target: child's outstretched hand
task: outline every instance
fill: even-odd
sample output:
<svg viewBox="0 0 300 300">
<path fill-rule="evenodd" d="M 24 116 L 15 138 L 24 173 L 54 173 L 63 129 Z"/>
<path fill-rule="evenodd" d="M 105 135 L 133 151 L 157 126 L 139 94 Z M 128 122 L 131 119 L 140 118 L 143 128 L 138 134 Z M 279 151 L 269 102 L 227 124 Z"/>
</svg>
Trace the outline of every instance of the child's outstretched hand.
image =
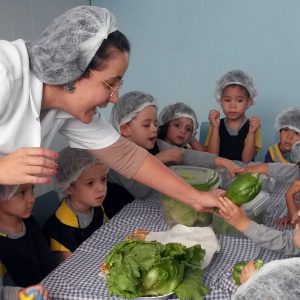
<svg viewBox="0 0 300 300">
<path fill-rule="evenodd" d="M 282 217 L 281 217 L 274 222 L 277 225 L 282 226 L 286 226 L 291 223 L 291 218 L 288 216 L 284 216 Z"/>
<path fill-rule="evenodd" d="M 268 175 L 268 164 L 266 163 L 261 163 L 259 164 L 251 165 L 239 168 L 235 170 L 235 172 L 240 174 L 243 173 L 253 172 L 256 173 Z"/>
<path fill-rule="evenodd" d="M 260 123 L 260 118 L 257 116 L 252 116 L 249 120 L 249 132 L 251 133 L 255 133 L 259 128 L 261 124 Z"/>
<path fill-rule="evenodd" d="M 213 127 L 217 127 L 217 129 L 220 125 L 220 112 L 217 110 L 210 110 L 209 112 L 209 116 L 208 118 L 212 126 Z"/>
<path fill-rule="evenodd" d="M 256 270 L 255 264 L 254 261 L 249 261 L 245 266 L 242 271 L 240 276 L 240 280 L 241 284 L 245 283 L 252 275 Z"/>
<path fill-rule="evenodd" d="M 183 149 L 175 148 L 171 148 L 162 151 L 155 155 L 161 162 L 166 163 L 170 162 L 181 163 L 183 159 L 184 154 L 184 150 Z"/>
<path fill-rule="evenodd" d="M 290 197 L 294 198 L 295 194 L 299 192 L 300 192 L 300 180 L 297 180 L 293 182 L 289 187 L 286 193 L 286 197 Z"/>
<path fill-rule="evenodd" d="M 220 205 L 219 214 L 226 222 L 234 227 L 238 230 L 242 232 L 246 231 L 248 228 L 251 222 L 245 214 L 245 212 L 226 197 L 220 197 Z"/>
<path fill-rule="evenodd" d="M 233 176 L 234 176 L 236 172 L 237 169 L 239 169 L 241 168 L 232 161 L 228 159 L 220 157 L 216 157 L 215 160 L 215 165 L 218 167 L 222 167 L 226 169 L 232 177 Z"/>
</svg>

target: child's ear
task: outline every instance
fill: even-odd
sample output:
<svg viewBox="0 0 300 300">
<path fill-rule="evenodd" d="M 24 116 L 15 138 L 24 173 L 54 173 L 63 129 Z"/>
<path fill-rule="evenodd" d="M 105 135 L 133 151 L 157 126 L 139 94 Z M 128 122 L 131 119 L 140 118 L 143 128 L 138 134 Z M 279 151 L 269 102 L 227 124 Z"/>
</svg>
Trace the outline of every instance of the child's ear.
<svg viewBox="0 0 300 300">
<path fill-rule="evenodd" d="M 120 127 L 120 132 L 123 137 L 127 138 L 131 136 L 131 128 L 129 123 L 125 123 L 127 124 L 122 124 Z"/>
<path fill-rule="evenodd" d="M 248 108 L 253 105 L 253 98 L 251 97 L 249 97 L 247 103 L 247 108 Z"/>
</svg>

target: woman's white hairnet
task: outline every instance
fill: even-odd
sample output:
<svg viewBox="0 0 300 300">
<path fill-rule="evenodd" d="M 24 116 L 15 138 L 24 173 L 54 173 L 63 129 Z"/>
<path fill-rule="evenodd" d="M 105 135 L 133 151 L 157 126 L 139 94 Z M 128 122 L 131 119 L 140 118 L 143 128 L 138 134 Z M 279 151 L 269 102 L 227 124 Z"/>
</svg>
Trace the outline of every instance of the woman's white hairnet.
<svg viewBox="0 0 300 300">
<path fill-rule="evenodd" d="M 292 161 L 296 163 L 300 163 L 300 141 L 299 141 L 295 143 L 292 148 L 291 153 L 291 157 Z"/>
<path fill-rule="evenodd" d="M 60 16 L 54 19 L 50 25 L 45 29 L 36 41 L 27 41 L 26 46 L 29 56 L 31 69 L 38 79 L 47 84 L 60 85 L 71 82 L 79 78 L 85 71 L 104 39 L 112 32 L 116 30 L 114 17 L 107 9 L 94 6 L 79 6 L 69 10 Z"/>
<path fill-rule="evenodd" d="M 17 190 L 19 186 L 20 185 L 0 185 L 0 202 L 3 201 L 8 200 L 14 195 Z"/>
<path fill-rule="evenodd" d="M 90 167 L 101 162 L 98 158 L 94 156 L 91 152 L 85 149 L 82 149 L 66 147 L 59 152 L 59 157 L 57 161 L 58 165 L 58 172 L 55 179 L 55 186 L 59 191 L 64 192 L 69 188 L 71 184 L 75 182 L 81 175 L 82 173 Z"/>
<path fill-rule="evenodd" d="M 257 91 L 254 80 L 251 76 L 240 70 L 234 70 L 225 74 L 218 80 L 216 84 L 215 95 L 217 101 L 220 102 L 222 95 L 223 90 L 226 86 L 236 84 L 236 85 L 240 85 L 246 88 L 250 95 L 254 103 L 255 99 L 257 95 Z"/>
<path fill-rule="evenodd" d="M 197 119 L 197 117 L 193 109 L 184 103 L 180 102 L 179 102 L 172 104 L 168 105 L 162 109 L 162 110 L 159 114 L 158 118 L 158 122 L 159 126 L 165 125 L 167 123 L 172 120 L 184 117 L 192 119 L 193 123 L 193 136 L 195 136 L 197 129 L 199 126 Z"/>
<path fill-rule="evenodd" d="M 290 300 L 300 299 L 300 291 L 299 287 L 300 277 L 300 257 L 287 259 L 275 260 L 264 265 L 263 268 L 253 274 L 247 282 L 238 287 L 231 299 L 236 300 L 264 299 L 281 300 L 283 299 Z"/>
<path fill-rule="evenodd" d="M 156 99 L 150 94 L 140 91 L 133 91 L 125 94 L 121 97 L 117 103 L 113 106 L 110 117 L 110 121 L 113 126 L 120 132 L 120 126 L 123 124 L 129 123 L 139 112 L 143 111 L 146 107 L 151 106 L 155 106 L 158 110 L 158 105 Z"/>
<path fill-rule="evenodd" d="M 300 133 L 300 107 L 296 107 L 292 108 L 288 108 L 284 110 L 279 114 L 278 115 L 275 120 L 275 130 L 278 131 L 283 128 L 287 128 L 292 129 L 299 133 Z"/>
</svg>

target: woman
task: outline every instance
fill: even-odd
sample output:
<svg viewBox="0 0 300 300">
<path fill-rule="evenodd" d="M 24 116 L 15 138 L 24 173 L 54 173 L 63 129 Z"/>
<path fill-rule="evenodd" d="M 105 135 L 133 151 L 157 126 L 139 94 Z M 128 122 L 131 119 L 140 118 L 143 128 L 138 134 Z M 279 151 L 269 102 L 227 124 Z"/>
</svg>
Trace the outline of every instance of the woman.
<svg viewBox="0 0 300 300">
<path fill-rule="evenodd" d="M 20 40 L 12 42 L 0 41 L 0 102 L 0 129 L 1 133 L 0 150 L 0 184 L 29 183 L 47 183 L 56 172 L 57 166 L 54 160 L 58 156 L 48 149 L 55 134 L 59 132 L 67 138 L 71 147 L 91 149 L 105 163 L 123 175 L 138 181 L 172 197 L 176 198 L 200 211 L 218 206 L 220 190 L 209 192 L 198 192 L 144 150 L 123 138 L 107 123 L 103 121 L 97 111 L 97 107 L 105 107 L 109 102 L 116 103 L 119 97 L 118 91 L 121 85 L 123 76 L 128 66 L 130 45 L 125 36 L 115 28 L 115 20 L 111 13 L 105 9 L 91 6 L 79 6 L 68 11 L 53 21 L 40 36 L 39 40 L 33 42 Z"/>
</svg>

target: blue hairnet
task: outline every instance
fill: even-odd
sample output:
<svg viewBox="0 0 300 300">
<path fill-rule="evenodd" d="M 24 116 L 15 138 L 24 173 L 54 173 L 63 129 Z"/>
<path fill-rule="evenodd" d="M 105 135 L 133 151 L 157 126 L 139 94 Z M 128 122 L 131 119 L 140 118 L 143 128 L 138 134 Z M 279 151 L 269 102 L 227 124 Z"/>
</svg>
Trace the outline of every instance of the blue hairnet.
<svg viewBox="0 0 300 300">
<path fill-rule="evenodd" d="M 120 132 L 120 125 L 128 123 L 136 116 L 136 114 L 144 110 L 148 106 L 154 106 L 158 109 L 158 105 L 156 99 L 150 94 L 140 91 L 133 91 L 125 94 L 121 97 L 117 103 L 113 106 L 110 117 L 110 121 L 113 126 Z"/>
<path fill-rule="evenodd" d="M 239 85 L 240 85 L 246 88 L 254 102 L 257 95 L 257 90 L 255 85 L 254 80 L 251 76 L 240 70 L 234 70 L 225 74 L 217 81 L 216 85 L 215 96 L 218 102 L 221 100 L 223 90 L 226 86 L 234 84 Z"/>
<path fill-rule="evenodd" d="M 31 69 L 38 79 L 47 84 L 60 85 L 71 82 L 79 78 L 85 71 L 104 39 L 112 32 L 116 30 L 114 17 L 107 9 L 94 6 L 79 6 L 69 10 L 60 16 L 54 19 L 50 25 L 46 28 L 36 41 L 27 41 L 26 46 L 29 56 Z"/>
<path fill-rule="evenodd" d="M 58 172 L 55 179 L 55 187 L 60 191 L 65 192 L 70 186 L 73 183 L 80 177 L 82 173 L 90 167 L 97 164 L 102 162 L 90 152 L 86 149 L 82 149 L 66 147 L 59 152 L 59 157 L 57 161 L 58 165 Z"/>
<path fill-rule="evenodd" d="M 264 265 L 263 268 L 257 271 L 249 278 L 247 282 L 238 287 L 237 291 L 230 299 L 237 300 L 269 299 L 276 300 L 291 300 L 300 299 L 300 291 L 299 287 L 300 277 L 300 257 L 287 259 L 275 260 Z"/>
<path fill-rule="evenodd" d="M 15 193 L 17 190 L 19 186 L 20 185 L 0 185 L 0 202 L 3 201 L 10 199 Z"/>
<path fill-rule="evenodd" d="M 300 107 L 296 107 L 292 108 L 288 108 L 284 110 L 279 114 L 278 115 L 275 120 L 275 130 L 278 131 L 283 128 L 287 128 L 292 129 L 299 133 L 300 133 Z"/>
</svg>

